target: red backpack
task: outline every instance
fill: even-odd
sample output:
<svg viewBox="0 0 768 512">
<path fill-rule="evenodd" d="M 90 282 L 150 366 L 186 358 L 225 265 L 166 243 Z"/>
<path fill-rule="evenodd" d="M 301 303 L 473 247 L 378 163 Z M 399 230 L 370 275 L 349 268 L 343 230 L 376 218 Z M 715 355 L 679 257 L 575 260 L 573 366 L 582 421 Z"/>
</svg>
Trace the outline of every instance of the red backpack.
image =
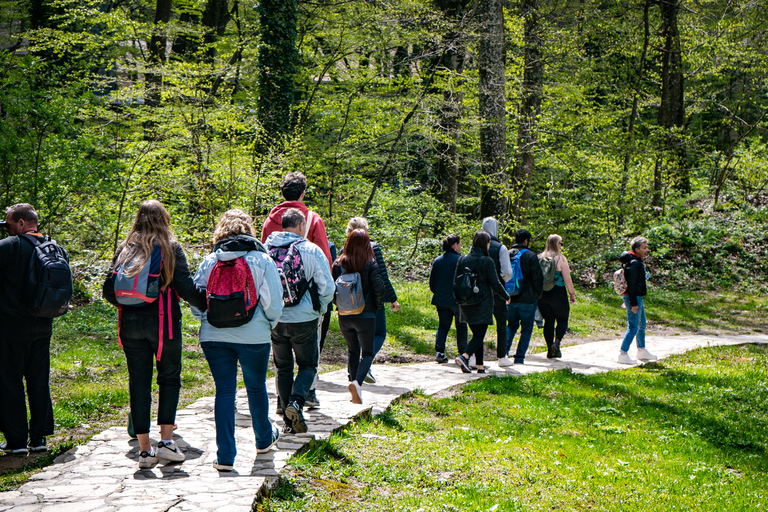
<svg viewBox="0 0 768 512">
<path fill-rule="evenodd" d="M 258 295 L 251 270 L 244 258 L 240 257 L 229 261 L 217 261 L 210 273 L 206 289 L 206 293 L 208 305 L 207 320 L 213 326 L 219 328 L 237 327 L 248 323 L 254 315 L 258 302 Z"/>
</svg>

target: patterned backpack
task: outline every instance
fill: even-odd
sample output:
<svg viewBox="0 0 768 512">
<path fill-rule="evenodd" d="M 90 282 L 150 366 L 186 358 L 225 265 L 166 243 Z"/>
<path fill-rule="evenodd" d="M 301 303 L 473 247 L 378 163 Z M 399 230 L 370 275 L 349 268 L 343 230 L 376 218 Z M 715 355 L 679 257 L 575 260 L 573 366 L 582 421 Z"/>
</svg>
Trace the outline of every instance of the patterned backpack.
<svg viewBox="0 0 768 512">
<path fill-rule="evenodd" d="M 283 303 L 284 307 L 291 307 L 300 303 L 304 295 L 309 290 L 309 285 L 300 252 L 297 245 L 305 240 L 301 239 L 293 242 L 286 246 L 277 246 L 269 248 L 269 253 L 276 265 L 280 277 L 283 290 Z"/>
<path fill-rule="evenodd" d="M 219 328 L 239 327 L 249 322 L 255 313 L 259 298 L 251 270 L 244 257 L 240 257 L 232 260 L 222 261 L 217 261 L 210 273 L 206 287 L 206 295 L 208 304 L 207 319 L 212 326 Z"/>
</svg>

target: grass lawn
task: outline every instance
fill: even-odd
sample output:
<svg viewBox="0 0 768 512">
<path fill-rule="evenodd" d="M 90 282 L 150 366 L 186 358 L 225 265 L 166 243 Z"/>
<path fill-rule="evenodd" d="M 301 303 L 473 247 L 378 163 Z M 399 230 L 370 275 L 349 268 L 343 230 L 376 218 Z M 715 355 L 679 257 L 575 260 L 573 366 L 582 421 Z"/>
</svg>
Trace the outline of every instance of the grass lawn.
<svg viewBox="0 0 768 512">
<path fill-rule="evenodd" d="M 450 397 L 436 398 L 419 395 L 400 401 L 376 419 L 363 421 L 305 453 L 291 458 L 289 476 L 262 505 L 270 511 L 301 510 L 333 511 L 372 510 L 499 511 L 546 510 L 680 510 L 723 511 L 764 510 L 768 505 L 768 349 L 762 345 L 699 350 L 643 367 L 586 377 L 563 371 L 519 377 L 490 378 L 467 385 Z"/>
</svg>

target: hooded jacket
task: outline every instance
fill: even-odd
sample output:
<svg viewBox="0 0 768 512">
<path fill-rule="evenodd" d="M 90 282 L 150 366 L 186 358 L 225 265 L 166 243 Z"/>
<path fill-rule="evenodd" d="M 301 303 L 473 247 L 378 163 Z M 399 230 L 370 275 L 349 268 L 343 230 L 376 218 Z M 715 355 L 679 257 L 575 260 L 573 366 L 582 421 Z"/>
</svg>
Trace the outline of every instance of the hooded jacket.
<svg viewBox="0 0 768 512">
<path fill-rule="evenodd" d="M 207 312 L 201 313 L 197 308 L 192 308 L 192 313 L 201 321 L 199 342 L 222 342 L 246 344 L 262 344 L 271 343 L 271 329 L 277 325 L 283 308 L 282 287 L 275 264 L 261 243 L 253 237 L 242 235 L 237 237 L 220 242 L 212 253 L 205 258 L 194 277 L 195 284 L 202 289 L 206 289 L 211 271 L 218 261 L 229 261 L 243 256 L 251 271 L 259 298 L 257 308 L 251 321 L 239 327 L 225 328 L 216 328 L 207 322 Z"/>
<path fill-rule="evenodd" d="M 646 271 L 642 261 L 635 253 L 624 251 L 619 258 L 624 270 L 624 274 L 627 284 L 627 288 L 624 295 L 629 297 L 630 307 L 638 306 L 637 296 L 645 296 L 647 292 L 646 281 Z"/>
<path fill-rule="evenodd" d="M 310 210 L 302 201 L 285 201 L 272 209 L 269 214 L 263 225 L 261 235 L 261 242 L 265 243 L 269 235 L 274 232 L 282 232 L 282 218 L 285 211 L 291 208 L 298 208 L 304 215 L 306 219 Z M 330 252 L 328 239 L 324 222 L 320 215 L 315 212 L 313 212 L 306 239 L 319 247 L 327 259 L 330 268 L 333 263 Z"/>
<path fill-rule="evenodd" d="M 521 269 L 523 276 L 523 286 L 522 293 L 511 298 L 511 303 L 535 303 L 540 299 L 543 293 L 543 275 L 537 254 L 529 250 L 521 255 L 520 259 Z M 510 249 L 509 254 L 510 260 L 516 256 L 521 249 L 529 249 L 521 244 L 516 244 Z"/>
<path fill-rule="evenodd" d="M 493 217 L 487 217 L 482 222 L 482 230 L 491 235 L 491 246 L 489 250 L 489 256 L 494 262 L 497 272 L 502 283 L 505 283 L 511 279 L 512 275 L 512 271 L 508 249 L 498 240 L 498 221 Z"/>
<path fill-rule="evenodd" d="M 456 274 L 463 271 L 465 267 L 477 275 L 476 285 L 481 290 L 482 298 L 481 302 L 477 304 L 460 306 L 462 321 L 471 324 L 480 324 L 493 325 L 494 295 L 504 301 L 509 300 L 509 296 L 499 279 L 492 260 L 485 249 L 473 246 L 468 255 L 459 257 L 456 268 Z"/>
<path fill-rule="evenodd" d="M 291 232 L 280 231 L 271 233 L 267 238 L 266 243 L 267 249 L 287 246 L 294 242 L 298 241 L 297 247 L 304 267 L 307 281 L 313 281 L 320 301 L 320 309 L 314 311 L 310 292 L 305 293 L 300 302 L 295 306 L 283 308 L 279 323 L 299 323 L 317 320 L 326 310 L 334 295 L 335 289 L 331 275 L 330 267 L 326 263 L 325 255 L 317 245 L 304 239 L 300 236 Z"/>
</svg>

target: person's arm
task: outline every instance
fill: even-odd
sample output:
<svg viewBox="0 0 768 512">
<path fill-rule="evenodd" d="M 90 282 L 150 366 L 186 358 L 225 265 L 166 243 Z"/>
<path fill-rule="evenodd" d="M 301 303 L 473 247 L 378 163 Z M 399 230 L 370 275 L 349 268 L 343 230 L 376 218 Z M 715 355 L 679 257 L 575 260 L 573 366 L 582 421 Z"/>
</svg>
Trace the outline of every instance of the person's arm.
<svg viewBox="0 0 768 512">
<path fill-rule="evenodd" d="M 509 252 L 507 248 L 503 245 L 501 245 L 499 256 L 501 273 L 505 283 L 512 278 L 513 272 L 511 265 L 511 260 L 509 256 Z"/>
<path fill-rule="evenodd" d="M 316 245 L 321 249 L 327 260 L 330 268 L 333 263 L 328 241 L 327 234 L 323 219 L 315 213 L 312 214 L 313 219 L 308 232 L 307 239 Z"/>
<path fill-rule="evenodd" d="M 385 293 L 384 302 L 388 302 L 392 304 L 393 311 L 397 311 L 399 308 L 399 304 L 395 290 L 389 278 L 387 269 L 381 249 L 379 245 L 375 243 L 372 244 L 377 265 L 385 287 Z"/>
<path fill-rule="evenodd" d="M 376 262 L 372 262 L 367 265 L 366 270 L 368 274 L 368 281 L 370 289 L 369 292 L 374 294 L 375 302 L 377 311 L 384 304 L 386 291 L 384 283 L 377 264 Z"/>
<path fill-rule="evenodd" d="M 484 260 L 483 269 L 486 281 L 489 283 L 494 294 L 505 301 L 509 301 L 510 297 L 502 283 L 500 281 L 496 270 L 495 263 L 489 258 L 487 258 L 487 262 Z"/>
<path fill-rule="evenodd" d="M 114 270 L 118 256 L 122 249 L 122 245 L 121 245 L 113 257 L 112 261 L 108 270 L 106 278 L 102 288 L 102 294 L 103 298 L 113 305 L 120 306 L 116 299 L 116 295 L 114 289 L 114 280 L 115 282 Z"/>
<path fill-rule="evenodd" d="M 196 307 L 199 311 L 205 311 L 207 308 L 207 303 L 205 291 L 197 287 L 192 279 L 185 254 L 180 244 L 176 243 L 174 248 L 175 250 L 175 265 L 172 285 L 180 297 L 191 305 Z"/>
<path fill-rule="evenodd" d="M 435 278 L 435 262 L 438 260 L 433 260 L 430 270 L 429 277 L 429 287 L 430 291 L 434 294 Z"/>
<path fill-rule="evenodd" d="M 325 264 L 325 257 L 321 250 L 313 247 L 314 269 L 311 279 L 314 280 L 319 296 L 321 307 L 319 311 L 325 311 L 333 298 L 335 290 L 334 281 L 332 277 L 331 268 Z"/>
<path fill-rule="evenodd" d="M 569 263 L 565 257 L 561 255 L 559 258 L 560 261 L 558 265 L 560 271 L 563 277 L 564 282 L 569 293 L 570 301 L 572 304 L 576 302 L 576 298 L 575 289 L 572 279 L 570 271 Z"/>
<path fill-rule="evenodd" d="M 638 304 L 637 299 L 637 290 L 639 274 L 641 267 L 639 260 L 632 259 L 625 267 L 625 279 L 627 283 L 627 288 L 626 292 L 629 298 L 630 305 L 634 313 L 636 313 Z"/>
<path fill-rule="evenodd" d="M 257 257 L 259 266 L 263 271 L 263 280 L 259 288 L 260 298 L 259 304 L 262 308 L 264 315 L 270 323 L 271 329 L 276 326 L 281 316 L 283 307 L 283 291 L 281 281 L 276 266 L 269 255 L 264 253 L 259 252 Z M 269 292 L 268 295 L 268 300 L 262 300 L 267 298 L 262 291 L 265 286 Z"/>
</svg>

